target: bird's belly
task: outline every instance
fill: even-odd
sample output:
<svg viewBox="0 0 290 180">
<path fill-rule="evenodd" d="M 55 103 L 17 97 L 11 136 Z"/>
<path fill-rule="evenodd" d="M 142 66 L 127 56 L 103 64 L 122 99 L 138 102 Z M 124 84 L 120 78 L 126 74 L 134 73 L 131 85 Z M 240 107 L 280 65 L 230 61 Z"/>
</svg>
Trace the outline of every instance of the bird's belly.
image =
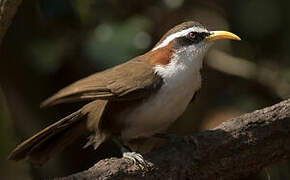
<svg viewBox="0 0 290 180">
<path fill-rule="evenodd" d="M 134 139 L 142 137 L 148 137 L 166 130 L 186 109 L 186 108 L 194 94 L 200 87 L 200 82 L 190 81 L 192 82 L 185 82 L 181 84 L 177 84 L 174 86 L 166 85 L 162 86 L 158 92 L 142 102 L 137 106 L 132 109 L 131 108 L 126 110 L 122 111 L 119 117 L 123 117 L 124 127 L 121 133 L 122 139 L 127 140 Z"/>
</svg>

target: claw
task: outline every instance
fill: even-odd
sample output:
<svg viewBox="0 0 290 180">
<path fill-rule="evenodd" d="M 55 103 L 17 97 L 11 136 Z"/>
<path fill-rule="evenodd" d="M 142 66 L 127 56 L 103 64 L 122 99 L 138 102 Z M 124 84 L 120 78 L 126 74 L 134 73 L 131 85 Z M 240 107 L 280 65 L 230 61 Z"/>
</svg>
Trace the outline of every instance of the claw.
<svg viewBox="0 0 290 180">
<path fill-rule="evenodd" d="M 131 151 L 121 143 L 119 139 L 113 139 L 115 143 L 119 146 L 122 153 L 123 157 L 127 158 L 133 161 L 134 165 L 139 165 L 143 168 L 147 168 L 146 169 L 150 167 L 150 161 L 149 163 L 145 161 L 142 155 L 136 152 L 133 152 Z"/>
<path fill-rule="evenodd" d="M 123 155 L 123 157 L 130 159 L 135 163 L 133 164 L 141 163 L 139 164 L 144 164 L 145 162 L 145 160 L 144 160 L 142 155 L 138 153 L 134 152 L 124 152 Z"/>
<path fill-rule="evenodd" d="M 138 165 L 143 169 L 147 169 L 151 167 L 150 163 L 147 163 L 144 159 L 142 155 L 136 152 L 124 152 L 123 155 L 123 157 L 127 158 L 133 161 L 134 165 Z"/>
</svg>

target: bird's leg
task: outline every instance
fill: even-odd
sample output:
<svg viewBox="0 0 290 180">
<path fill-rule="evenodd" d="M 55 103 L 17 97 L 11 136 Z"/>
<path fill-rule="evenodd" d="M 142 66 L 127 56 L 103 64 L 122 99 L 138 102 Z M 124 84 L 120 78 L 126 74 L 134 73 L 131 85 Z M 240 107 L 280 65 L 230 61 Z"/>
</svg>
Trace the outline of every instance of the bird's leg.
<svg viewBox="0 0 290 180">
<path fill-rule="evenodd" d="M 147 164 L 144 159 L 142 155 L 136 152 L 132 151 L 128 148 L 124 146 L 121 139 L 119 138 L 113 138 L 113 141 L 119 146 L 120 150 L 122 153 L 123 157 L 130 159 L 135 163 L 133 164 L 138 164 L 143 166 L 141 167 L 147 167 Z"/>
</svg>

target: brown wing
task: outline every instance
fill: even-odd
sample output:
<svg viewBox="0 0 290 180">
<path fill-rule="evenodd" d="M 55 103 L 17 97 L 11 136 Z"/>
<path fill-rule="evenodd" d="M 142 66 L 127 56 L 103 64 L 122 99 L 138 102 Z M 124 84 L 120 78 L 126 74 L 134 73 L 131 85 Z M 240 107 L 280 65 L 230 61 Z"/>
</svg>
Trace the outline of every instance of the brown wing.
<svg viewBox="0 0 290 180">
<path fill-rule="evenodd" d="M 43 102 L 40 106 L 48 106 L 66 102 L 85 101 L 97 99 L 101 99 L 120 100 L 124 99 L 133 98 L 133 99 L 143 97 L 147 95 L 154 90 L 159 89 L 162 83 L 162 79 L 154 73 L 153 67 L 144 56 L 139 56 L 134 59 L 123 64 L 119 65 L 107 70 L 92 75 L 78 81 L 61 90 L 54 95 Z"/>
</svg>

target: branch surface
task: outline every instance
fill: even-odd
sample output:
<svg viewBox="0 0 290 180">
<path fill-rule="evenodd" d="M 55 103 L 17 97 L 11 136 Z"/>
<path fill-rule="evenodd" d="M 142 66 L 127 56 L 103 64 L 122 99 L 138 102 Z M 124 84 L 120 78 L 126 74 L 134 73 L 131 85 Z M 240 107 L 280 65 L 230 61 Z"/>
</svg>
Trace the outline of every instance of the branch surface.
<svg viewBox="0 0 290 180">
<path fill-rule="evenodd" d="M 8 28 L 11 23 L 12 19 L 16 13 L 17 11 L 18 6 L 21 4 L 22 0 L 0 0 L 0 46 L 2 41 L 2 40 Z"/>
<path fill-rule="evenodd" d="M 197 180 L 202 179 L 236 179 L 245 177 L 258 172 L 268 165 L 283 159 L 288 159 L 290 155 L 290 98 L 270 107 L 248 113 L 228 121 L 214 129 L 201 132 L 194 135 L 182 138 L 177 142 L 171 143 L 166 147 L 154 152 L 150 153 L 143 158 L 148 162 L 148 167 L 142 167 L 135 164 L 130 160 L 125 158 L 113 158 L 101 160 L 88 170 L 62 178 L 57 178 L 62 180 L 79 179 L 140 179 L 140 177 L 147 179 L 193 179 Z"/>
</svg>

